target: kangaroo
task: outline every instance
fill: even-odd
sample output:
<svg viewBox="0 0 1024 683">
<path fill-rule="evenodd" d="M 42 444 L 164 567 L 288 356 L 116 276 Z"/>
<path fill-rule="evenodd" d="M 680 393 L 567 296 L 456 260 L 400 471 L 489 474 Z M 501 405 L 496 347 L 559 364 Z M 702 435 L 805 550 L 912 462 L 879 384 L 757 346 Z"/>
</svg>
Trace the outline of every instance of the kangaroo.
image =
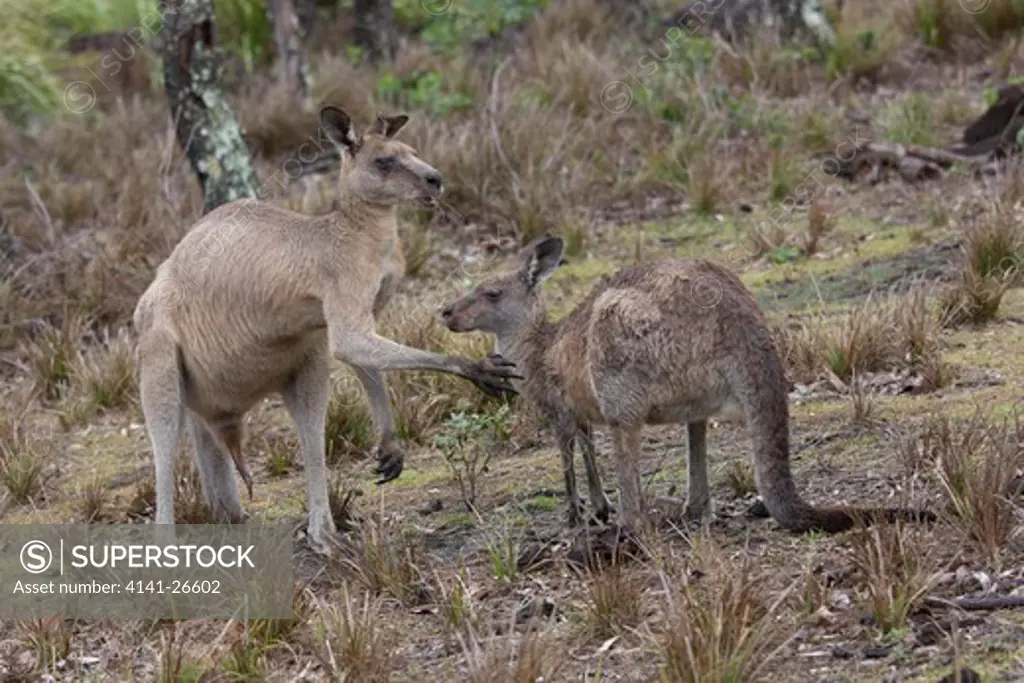
<svg viewBox="0 0 1024 683">
<path fill-rule="evenodd" d="M 321 127 L 343 156 L 338 181 L 339 205 L 334 212 L 320 216 L 303 215 L 252 198 L 214 208 L 192 227 L 158 269 L 154 280 L 138 300 L 133 319 L 137 334 L 136 361 L 142 408 L 155 462 L 157 524 L 174 524 L 173 463 L 183 422 L 189 423 L 205 500 L 218 522 L 241 522 L 244 517 L 230 462 L 234 464 L 252 497 L 252 479 L 241 451 L 243 415 L 258 401 L 272 393 L 280 394 L 297 428 L 307 476 L 308 532 L 312 547 L 330 553 L 326 541 L 336 530 L 329 510 L 325 456 L 325 414 L 329 397 L 329 355 L 350 366 L 368 395 L 377 438 L 379 484 L 397 478 L 403 469 L 404 451 L 397 438 L 383 371 L 420 369 L 458 374 L 492 395 L 513 394 L 514 365 L 496 355 L 477 361 L 410 348 L 376 334 L 375 319 L 403 274 L 395 206 L 406 202 L 435 207 L 442 192 L 442 177 L 409 146 L 393 138 L 409 117 L 380 115 L 361 135 L 354 130 L 347 112 L 327 106 L 320 113 Z"/>
<path fill-rule="evenodd" d="M 640 264 L 602 280 L 572 312 L 556 324 L 549 322 L 539 286 L 561 262 L 563 243 L 559 237 L 537 239 L 515 256 L 511 270 L 487 280 L 440 312 L 445 325 L 454 332 L 483 331 L 495 334 L 500 355 L 515 363 L 525 380 L 517 384 L 525 397 L 546 412 L 554 428 L 562 457 L 571 524 L 579 520 L 580 504 L 573 473 L 573 447 L 582 448 L 592 500 L 599 518 L 607 518 L 609 505 L 602 491 L 591 439 L 591 424 L 607 424 L 611 428 L 620 497 L 620 528 L 633 532 L 648 524 L 637 467 L 644 424 L 686 423 L 688 430 L 688 489 L 684 515 L 695 519 L 712 514 L 706 459 L 706 421 L 715 414 L 744 418 L 753 440 L 753 463 L 757 487 L 768 511 L 783 527 L 798 532 L 813 530 L 839 532 L 872 515 L 893 519 L 933 519 L 935 515 L 902 509 L 867 510 L 812 507 L 799 496 L 790 470 L 787 392 L 782 363 L 756 300 L 733 273 L 713 262 L 665 260 Z"/>
</svg>

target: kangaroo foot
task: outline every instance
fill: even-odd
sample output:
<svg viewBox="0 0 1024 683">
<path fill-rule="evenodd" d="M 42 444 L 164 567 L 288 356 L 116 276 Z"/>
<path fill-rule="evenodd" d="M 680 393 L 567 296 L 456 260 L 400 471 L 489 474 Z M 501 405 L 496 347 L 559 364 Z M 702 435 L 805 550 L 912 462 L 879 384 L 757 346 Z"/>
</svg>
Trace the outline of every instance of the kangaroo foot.
<svg viewBox="0 0 1024 683">
<path fill-rule="evenodd" d="M 373 473 L 381 475 L 376 484 L 382 484 L 394 480 L 401 474 L 404 466 L 405 453 L 401 443 L 393 439 L 382 442 L 373 448 L 372 452 L 379 462 Z"/>
<path fill-rule="evenodd" d="M 577 535 L 567 556 L 567 561 L 571 566 L 593 570 L 612 564 L 624 562 L 641 557 L 641 546 L 638 533 L 628 528 L 613 524 L 600 529 L 592 529 Z"/>
</svg>

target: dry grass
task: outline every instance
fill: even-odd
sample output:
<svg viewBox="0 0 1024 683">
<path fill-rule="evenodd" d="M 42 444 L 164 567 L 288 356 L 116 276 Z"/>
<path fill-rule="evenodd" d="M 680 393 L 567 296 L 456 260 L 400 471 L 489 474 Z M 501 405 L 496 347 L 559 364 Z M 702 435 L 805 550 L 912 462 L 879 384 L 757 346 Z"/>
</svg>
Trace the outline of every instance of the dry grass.
<svg viewBox="0 0 1024 683">
<path fill-rule="evenodd" d="M 65 661 L 72 650 L 73 622 L 69 620 L 49 618 L 19 621 L 18 626 L 22 648 L 34 654 L 36 674 L 55 674 L 60 671 L 58 663 Z"/>
<path fill-rule="evenodd" d="M 160 683 L 179 683 L 183 681 L 199 681 L 209 674 L 209 669 L 198 662 L 186 651 L 188 641 L 183 637 L 178 623 L 174 622 L 160 633 L 160 655 L 159 664 L 156 674 L 156 680 Z"/>
<path fill-rule="evenodd" d="M 269 476 L 273 478 L 282 478 L 287 476 L 297 468 L 297 457 L 300 452 L 300 447 L 296 441 L 277 430 L 267 430 L 257 434 L 258 444 L 255 449 L 261 454 L 260 460 L 264 465 Z"/>
<path fill-rule="evenodd" d="M 473 683 L 534 683 L 538 681 L 556 680 L 556 676 L 566 663 L 557 650 L 552 638 L 532 631 L 523 635 L 491 636 L 485 644 L 471 630 L 468 636 L 459 638 L 467 664 L 468 682 Z"/>
<path fill-rule="evenodd" d="M 779 597 L 768 598 L 765 588 L 768 576 L 756 568 L 756 560 L 748 556 L 741 560 L 729 557 L 705 541 L 697 549 L 699 560 L 696 574 L 686 571 L 673 578 L 662 572 L 661 576 L 668 620 L 657 637 L 665 663 L 661 671 L 661 680 L 688 683 L 725 683 L 729 681 L 755 680 L 764 668 L 779 652 L 783 644 L 782 631 L 774 622 L 787 591 Z"/>
<path fill-rule="evenodd" d="M 930 531 L 901 524 L 880 524 L 851 533 L 851 560 L 860 574 L 864 598 L 876 626 L 882 634 L 905 627 L 910 616 L 934 585 L 938 577 L 933 560 L 935 547 Z"/>
<path fill-rule="evenodd" d="M 953 327 L 969 324 L 983 324 L 996 318 L 1003 297 L 1008 290 L 1021 282 L 1021 269 L 1024 263 L 1024 236 L 1014 206 L 1001 202 L 994 202 L 978 222 L 965 229 L 962 261 L 958 282 L 944 293 L 942 304 L 944 325 Z"/>
<path fill-rule="evenodd" d="M 293 615 L 291 619 L 253 619 L 246 623 L 244 634 L 247 640 L 266 648 L 296 640 L 301 628 L 314 618 L 316 607 L 312 590 L 305 586 L 297 585 L 293 592 L 292 609 Z"/>
<path fill-rule="evenodd" d="M 480 626 L 481 619 L 472 588 L 472 582 L 468 569 L 462 565 L 457 573 L 450 575 L 434 570 L 434 586 L 441 615 L 444 621 L 446 631 L 450 634 L 465 633 Z"/>
<path fill-rule="evenodd" d="M 313 647 L 315 656 L 331 680 L 342 680 L 363 683 L 375 683 L 388 681 L 393 673 L 401 669 L 401 659 L 398 655 L 398 637 L 381 614 L 382 602 L 365 591 L 353 595 L 348 584 L 344 582 L 340 589 L 337 604 L 320 603 L 316 606 L 319 616 L 313 626 Z"/>
<path fill-rule="evenodd" d="M 847 386 L 848 396 L 852 410 L 852 423 L 857 424 L 871 424 L 875 411 L 875 399 L 870 388 L 864 378 L 855 374 L 850 380 Z"/>
<path fill-rule="evenodd" d="M 390 374 L 387 379 L 399 437 L 425 446 L 446 417 L 457 410 L 483 414 L 496 402 L 463 378 L 436 372 L 404 372 Z M 437 313 L 443 302 L 447 301 L 444 287 L 431 298 L 417 301 L 397 300 L 386 310 L 380 328 L 385 336 L 410 346 L 440 353 L 473 357 L 480 357 L 490 352 L 492 342 L 483 335 L 471 334 L 455 334 L 447 331 L 439 322 Z"/>
<path fill-rule="evenodd" d="M 77 351 L 70 373 L 71 392 L 68 398 L 69 408 L 61 415 L 66 424 L 79 424 L 100 413 L 126 408 L 137 402 L 137 390 L 134 373 L 134 348 L 126 330 L 121 329 L 115 337 L 106 330 L 102 340 Z"/>
<path fill-rule="evenodd" d="M 429 598 L 426 560 L 421 550 L 414 543 L 389 529 L 376 519 L 370 517 L 363 521 L 351 550 L 343 560 L 344 568 L 367 590 L 374 595 L 389 597 L 405 605 L 421 604 Z"/>
<path fill-rule="evenodd" d="M 345 367 L 333 373 L 332 392 L 326 414 L 326 455 L 328 464 L 336 464 L 345 456 L 350 455 L 361 456 L 371 449 L 374 443 L 374 427 L 367 397 L 356 376 Z"/>
<path fill-rule="evenodd" d="M 206 504 L 202 489 L 199 472 L 191 458 L 179 456 L 175 464 L 175 523 L 180 524 L 206 524 L 215 522 L 211 510 Z M 155 512 L 155 494 L 152 508 Z"/>
<path fill-rule="evenodd" d="M 104 480 L 98 477 L 94 477 L 82 485 L 77 494 L 77 503 L 79 518 L 86 523 L 97 523 L 113 519 L 115 514 L 111 508 Z"/>
<path fill-rule="evenodd" d="M 800 236 L 800 246 L 808 257 L 815 255 L 820 249 L 822 240 L 834 230 L 838 220 L 834 207 L 821 197 L 815 197 L 812 201 L 809 208 L 806 231 Z"/>
<path fill-rule="evenodd" d="M 752 466 L 748 461 L 741 459 L 737 459 L 730 462 L 725 471 L 725 481 L 736 497 L 742 498 L 757 492 L 757 488 Z"/>
<path fill-rule="evenodd" d="M 944 382 L 941 358 L 941 328 L 935 315 L 929 307 L 924 291 L 917 289 L 907 295 L 880 300 L 871 298 L 846 313 L 835 315 L 818 314 L 808 321 L 791 326 L 776 325 L 776 340 L 794 380 L 809 382 L 829 373 L 847 383 L 857 373 L 879 372 L 904 367 L 917 371 L 928 371 L 932 384 Z"/>
<path fill-rule="evenodd" d="M 506 517 L 500 524 L 495 524 L 495 530 L 486 530 L 486 551 L 490 564 L 491 572 L 494 579 L 506 583 L 513 583 L 519 575 L 519 560 L 521 548 L 521 530 L 514 528 Z"/>
<path fill-rule="evenodd" d="M 0 417 L 0 485 L 13 502 L 20 505 L 29 504 L 41 496 L 44 483 L 43 473 L 47 442 L 31 437 L 29 426 L 24 422 L 25 413 L 31 406 L 27 406 L 19 412 L 14 412 Z"/>
<path fill-rule="evenodd" d="M 998 562 L 1003 549 L 1019 532 L 1022 515 L 1022 509 L 1012 497 L 1011 486 L 1024 468 L 1024 429 L 1018 420 L 999 424 L 979 409 L 968 420 L 954 421 L 944 417 L 933 418 L 924 428 L 922 442 L 931 446 L 937 475 L 951 507 L 953 523 L 967 539 L 975 544 L 989 561 Z"/>
<path fill-rule="evenodd" d="M 929 418 L 916 433 L 902 439 L 900 450 L 904 472 L 909 476 L 934 474 L 949 504 L 950 520 L 967 541 L 975 545 L 989 562 L 998 562 L 1005 548 L 1018 532 L 1021 518 L 1021 510 L 1012 490 L 1024 465 L 1024 440 L 1019 420 L 997 421 L 989 411 L 977 406 L 968 418 L 959 419 L 938 415 Z"/>
<path fill-rule="evenodd" d="M 637 572 L 616 562 L 596 571 L 588 571 L 585 577 L 584 608 L 588 633 L 593 637 L 603 639 L 630 632 L 640 625 L 645 615 L 644 584 L 642 576 Z"/>
<path fill-rule="evenodd" d="M 25 341 L 22 347 L 22 352 L 33 372 L 36 388 L 44 400 L 55 402 L 66 396 L 70 382 L 73 362 L 76 356 L 76 350 L 82 336 L 85 323 L 80 317 L 71 315 L 65 318 L 60 328 L 47 324 L 30 340 Z"/>
<path fill-rule="evenodd" d="M 181 453 L 175 461 L 175 524 L 204 524 L 213 522 L 212 514 L 204 499 L 198 471 L 189 455 Z M 128 520 L 137 520 L 151 518 L 155 512 L 156 495 L 155 482 L 151 475 L 139 480 L 135 485 L 132 496 L 124 510 L 124 514 Z"/>
</svg>

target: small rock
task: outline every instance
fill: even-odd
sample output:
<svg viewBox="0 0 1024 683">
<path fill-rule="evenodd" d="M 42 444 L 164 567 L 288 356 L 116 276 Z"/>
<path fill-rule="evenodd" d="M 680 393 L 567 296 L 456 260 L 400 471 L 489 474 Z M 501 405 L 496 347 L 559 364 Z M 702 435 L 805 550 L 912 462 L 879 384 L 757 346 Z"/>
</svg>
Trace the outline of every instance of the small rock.
<svg viewBox="0 0 1024 683">
<path fill-rule="evenodd" d="M 424 507 L 419 510 L 419 515 L 426 516 L 439 512 L 443 510 L 443 502 L 439 499 L 434 498 L 430 500 Z"/>
<path fill-rule="evenodd" d="M 870 646 L 865 648 L 862 653 L 865 659 L 882 659 L 888 656 L 892 648 L 891 646 L 881 645 L 876 646 Z"/>
<path fill-rule="evenodd" d="M 833 591 L 831 598 L 832 606 L 838 608 L 849 608 L 852 604 L 852 600 L 847 593 L 840 591 Z"/>
<path fill-rule="evenodd" d="M 939 679 L 938 683 L 982 683 L 982 678 L 978 673 L 968 667 L 960 667 L 959 676 L 955 670 Z"/>
</svg>

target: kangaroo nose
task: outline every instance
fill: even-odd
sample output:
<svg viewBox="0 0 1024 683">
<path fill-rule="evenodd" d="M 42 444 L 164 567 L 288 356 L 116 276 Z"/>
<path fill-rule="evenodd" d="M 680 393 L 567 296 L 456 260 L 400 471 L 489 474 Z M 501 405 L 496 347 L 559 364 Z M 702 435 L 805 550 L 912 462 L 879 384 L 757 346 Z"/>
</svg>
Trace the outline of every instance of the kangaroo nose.
<svg viewBox="0 0 1024 683">
<path fill-rule="evenodd" d="M 440 174 L 435 172 L 428 175 L 425 178 L 426 183 L 431 187 L 437 190 L 440 190 L 442 186 L 442 178 Z"/>
<path fill-rule="evenodd" d="M 450 318 L 453 313 L 454 313 L 453 306 L 446 306 L 441 312 L 442 318 L 446 319 Z"/>
</svg>

